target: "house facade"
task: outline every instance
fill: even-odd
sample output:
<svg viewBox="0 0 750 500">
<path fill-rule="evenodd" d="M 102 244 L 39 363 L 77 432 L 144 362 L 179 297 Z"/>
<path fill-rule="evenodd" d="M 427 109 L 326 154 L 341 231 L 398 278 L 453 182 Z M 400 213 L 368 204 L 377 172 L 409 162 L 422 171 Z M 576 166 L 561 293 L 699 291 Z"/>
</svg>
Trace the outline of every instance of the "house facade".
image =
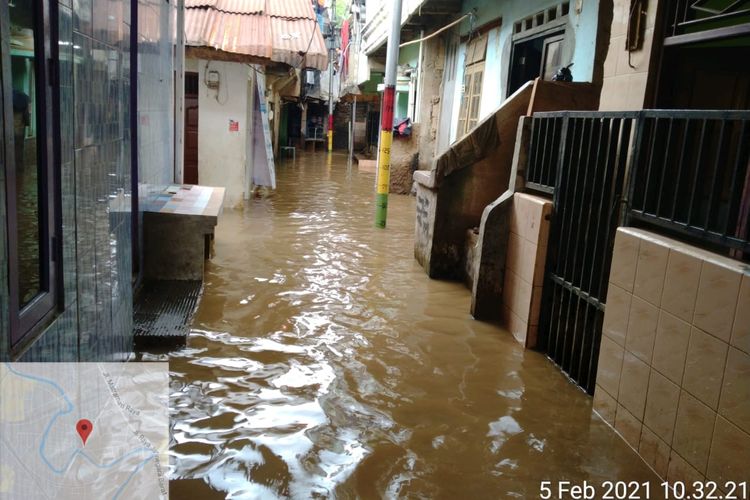
<svg viewBox="0 0 750 500">
<path fill-rule="evenodd" d="M 402 17 L 401 49 L 399 53 L 396 116 L 400 119 L 409 118 L 414 125 L 414 135 L 407 140 L 395 140 L 394 151 L 401 160 L 392 166 L 392 189 L 409 193 L 412 175 L 399 175 L 400 170 L 429 170 L 433 159 L 493 111 L 525 82 L 540 76 L 548 81 L 560 67 L 569 66 L 575 82 L 601 82 L 604 58 L 595 55 L 606 51 L 606 27 L 600 31 L 599 26 L 608 22 L 609 11 L 601 12 L 598 2 L 555 2 L 545 1 L 523 2 L 446 1 L 432 2 L 404 2 Z M 356 72 L 357 84 L 364 85 L 370 78 L 379 79 L 385 59 L 384 49 L 389 9 L 383 2 L 366 2 L 366 14 L 359 54 L 348 56 L 362 67 Z M 406 186 L 396 186 L 400 182 Z"/>
<path fill-rule="evenodd" d="M 295 0 L 288 2 L 258 1 L 240 5 L 199 2 L 188 2 L 186 12 L 187 47 L 186 52 L 185 183 L 226 187 L 225 206 L 237 206 L 250 197 L 254 186 L 274 187 L 268 168 L 281 147 L 303 147 L 306 137 L 319 133 L 321 144 L 324 136 L 322 103 L 328 100 L 327 76 L 328 58 L 326 45 L 321 32 L 318 7 L 308 0 Z M 268 156 L 261 144 L 268 139 L 274 152 Z M 264 122 L 260 118 L 262 109 L 267 121 L 267 136 Z"/>
</svg>

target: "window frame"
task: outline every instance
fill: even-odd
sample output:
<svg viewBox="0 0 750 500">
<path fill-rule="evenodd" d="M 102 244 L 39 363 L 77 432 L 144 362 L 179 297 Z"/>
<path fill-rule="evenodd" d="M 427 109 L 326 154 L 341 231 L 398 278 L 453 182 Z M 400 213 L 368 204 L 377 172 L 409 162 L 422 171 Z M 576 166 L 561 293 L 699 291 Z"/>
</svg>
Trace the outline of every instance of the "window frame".
<svg viewBox="0 0 750 500">
<path fill-rule="evenodd" d="M 57 72 L 57 38 L 56 5 L 53 0 L 29 0 L 34 7 L 34 88 L 36 100 L 34 105 L 37 139 L 37 162 L 39 170 L 40 268 L 40 293 L 24 306 L 20 307 L 18 256 L 18 223 L 13 124 L 10 39 L 10 8 L 5 1 L 1 7 L 0 40 L 2 47 L 0 66 L 2 87 L 3 133 L 5 145 L 3 156 L 7 210 L 6 215 L 9 307 L 8 316 L 9 329 L 8 348 L 11 353 L 18 352 L 33 341 L 54 316 L 62 305 L 61 256 L 62 251 L 60 233 L 61 223 L 59 149 L 59 109 Z"/>
<path fill-rule="evenodd" d="M 458 137 L 462 137 L 470 131 L 477 124 L 479 120 L 484 79 L 486 54 L 488 42 L 488 34 L 484 33 L 467 44 L 465 54 L 463 79 L 458 121 Z M 476 99 L 477 104 L 472 113 L 472 106 Z"/>
</svg>

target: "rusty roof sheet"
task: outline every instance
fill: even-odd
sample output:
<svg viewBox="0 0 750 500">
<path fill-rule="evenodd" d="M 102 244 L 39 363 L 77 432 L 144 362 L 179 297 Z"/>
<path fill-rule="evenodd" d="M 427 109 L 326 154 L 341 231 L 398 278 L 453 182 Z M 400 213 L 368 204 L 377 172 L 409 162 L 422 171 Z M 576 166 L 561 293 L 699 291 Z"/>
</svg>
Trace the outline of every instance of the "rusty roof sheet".
<svg viewBox="0 0 750 500">
<path fill-rule="evenodd" d="M 315 17 L 310 0 L 266 0 L 266 12 L 269 16 L 291 19 L 308 19 L 315 20 Z"/>
<path fill-rule="evenodd" d="M 193 46 L 205 46 L 229 52 L 271 59 L 272 48 L 266 36 L 269 31 L 269 20 L 268 16 L 254 15 L 231 14 L 211 9 L 186 9 L 185 21 L 187 44 Z"/>
<path fill-rule="evenodd" d="M 210 7 L 223 12 L 238 14 L 260 14 L 264 13 L 266 0 L 185 0 L 185 8 Z"/>
<path fill-rule="evenodd" d="M 282 18 L 270 17 L 272 60 L 298 67 L 313 67 L 322 70 L 326 68 L 328 63 L 326 49 L 324 40 L 316 22 L 311 20 L 293 20 Z M 303 56 L 299 53 L 306 53 L 302 62 Z"/>
<path fill-rule="evenodd" d="M 326 47 L 312 8 L 310 0 L 186 0 L 185 25 L 187 45 L 211 47 L 222 51 L 253 56 L 298 67 L 311 67 L 322 70 L 326 69 L 328 62 Z"/>
</svg>

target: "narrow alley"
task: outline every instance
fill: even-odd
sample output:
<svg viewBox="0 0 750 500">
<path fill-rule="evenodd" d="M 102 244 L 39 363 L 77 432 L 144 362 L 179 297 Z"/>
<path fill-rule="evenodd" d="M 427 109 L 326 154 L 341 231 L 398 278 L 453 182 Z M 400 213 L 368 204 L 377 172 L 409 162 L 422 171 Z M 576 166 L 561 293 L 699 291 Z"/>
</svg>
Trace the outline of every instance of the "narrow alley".
<svg viewBox="0 0 750 500">
<path fill-rule="evenodd" d="M 204 294 L 186 348 L 170 353 L 172 454 L 171 498 L 382 498 L 538 498 L 542 480 L 601 483 L 606 480 L 653 481 L 652 498 L 659 498 L 657 478 L 639 457 L 591 410 L 592 400 L 541 354 L 524 348 L 498 326 L 473 320 L 468 313 L 469 291 L 459 283 L 429 280 L 413 257 L 414 197 L 391 196 L 387 231 L 374 230 L 373 174 L 359 172 L 342 154 L 304 154 L 278 165 L 278 189 L 273 196 L 249 201 L 243 210 L 225 211 L 216 232 L 215 255 L 207 266 Z M 160 359 L 165 355 L 147 354 L 145 359 Z"/>
<path fill-rule="evenodd" d="M 68 0 L 0 1 L 0 500 L 73 499 L 506 499 L 750 499 L 750 64 L 750 19 L 750 1 L 728 0 Z"/>
</svg>

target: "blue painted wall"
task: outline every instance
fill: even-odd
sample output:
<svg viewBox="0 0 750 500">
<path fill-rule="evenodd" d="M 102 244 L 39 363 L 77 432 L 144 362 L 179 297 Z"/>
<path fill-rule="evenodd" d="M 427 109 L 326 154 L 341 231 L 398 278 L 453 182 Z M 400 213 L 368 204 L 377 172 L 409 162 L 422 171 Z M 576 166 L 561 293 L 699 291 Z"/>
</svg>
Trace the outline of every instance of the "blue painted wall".
<svg viewBox="0 0 750 500">
<path fill-rule="evenodd" d="M 501 18 L 501 26 L 490 31 L 488 35 L 488 42 L 480 117 L 486 116 L 504 101 L 507 92 L 509 68 L 511 56 L 513 27 L 516 22 L 545 9 L 558 5 L 561 1 L 539 0 L 515 0 L 502 2 L 489 0 L 464 0 L 461 13 L 467 13 L 476 8 L 475 28 Z M 564 63 L 574 62 L 572 70 L 575 81 L 591 82 L 594 71 L 599 2 L 594 0 L 582 0 L 580 13 L 576 12 L 576 1 L 572 0 L 566 26 L 566 44 L 563 54 Z M 461 23 L 456 31 L 457 36 L 467 35 L 470 30 L 469 20 Z M 454 105 L 452 140 L 455 140 L 455 127 L 457 123 L 457 107 Z M 463 64 L 460 64 L 456 82 L 463 82 Z M 460 88 L 457 88 L 453 98 L 460 101 Z"/>
</svg>

